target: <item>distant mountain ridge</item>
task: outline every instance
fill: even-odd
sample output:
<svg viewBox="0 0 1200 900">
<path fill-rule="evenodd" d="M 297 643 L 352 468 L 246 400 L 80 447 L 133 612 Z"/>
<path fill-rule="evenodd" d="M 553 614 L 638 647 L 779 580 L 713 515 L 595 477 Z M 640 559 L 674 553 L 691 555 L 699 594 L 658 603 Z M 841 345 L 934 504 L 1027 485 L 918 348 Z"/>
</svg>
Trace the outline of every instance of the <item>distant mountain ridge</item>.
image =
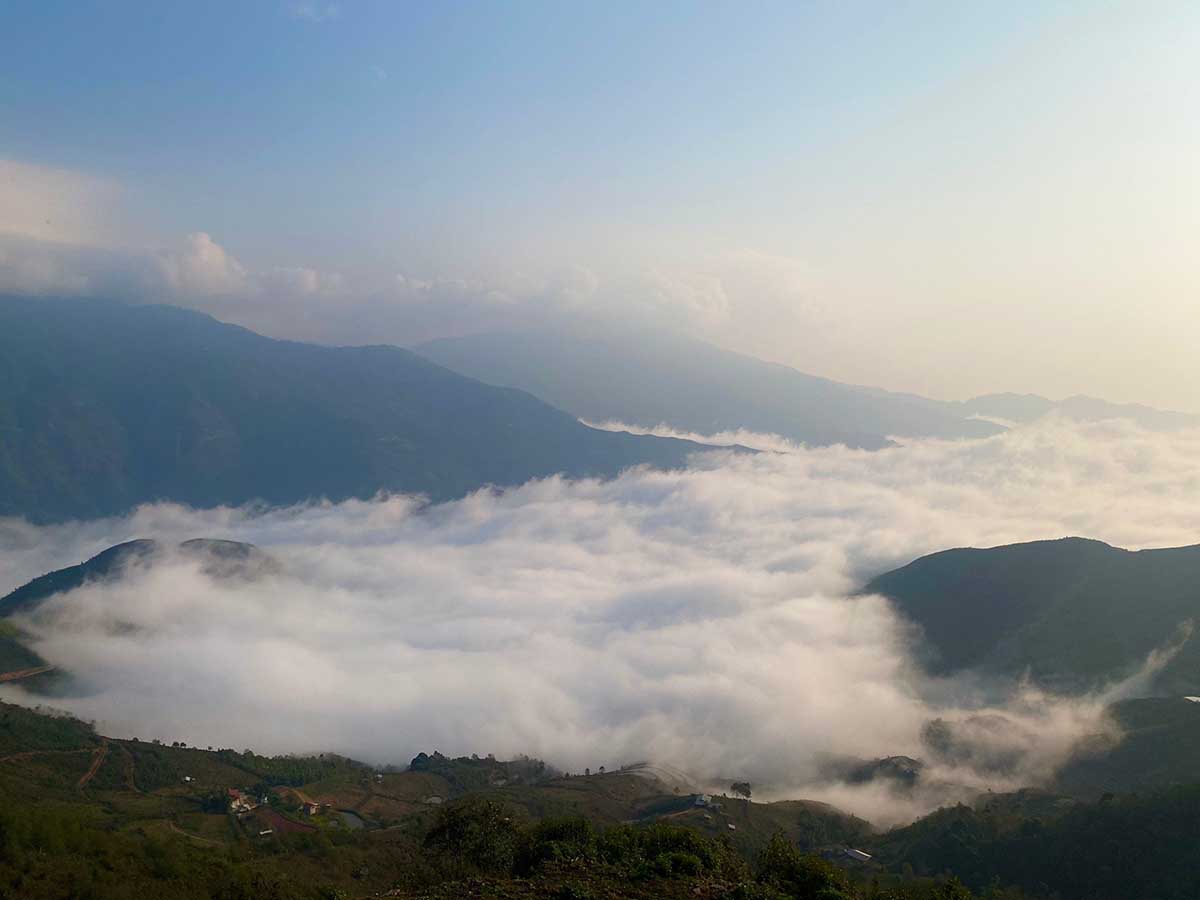
<svg viewBox="0 0 1200 900">
<path fill-rule="evenodd" d="M 1081 395 L 1057 402 L 1036 395 L 990 394 L 957 403 L 865 386 L 841 383 L 677 335 L 632 333 L 581 337 L 569 333 L 526 331 L 439 339 L 414 347 L 416 352 L 446 367 L 488 383 L 526 390 L 589 422 L 616 421 L 648 429 L 664 424 L 681 431 L 707 435 L 740 429 L 777 435 L 812 446 L 843 444 L 854 448 L 879 449 L 889 445 L 889 438 L 979 438 L 1004 432 L 1007 422 L 1028 423 L 1053 412 L 1084 422 L 1123 417 L 1151 430 L 1167 431 L 1200 426 L 1200 417 L 1133 404 L 1115 404 Z"/>
<path fill-rule="evenodd" d="M 989 417 L 1020 423 L 1027 423 L 1055 413 L 1070 419 L 1081 421 L 1096 421 L 1108 419 L 1128 419 L 1149 430 L 1158 431 L 1173 431 L 1186 428 L 1200 427 L 1200 416 L 1179 412 L 1158 409 L 1140 404 L 1119 404 L 1079 394 L 1057 402 L 1035 394 L 1000 393 L 979 396 L 957 405 L 964 415 Z"/>
<path fill-rule="evenodd" d="M 488 485 L 515 485 L 545 475 L 611 476 L 634 464 L 679 468 L 702 444 L 593 429 L 525 392 L 486 385 L 395 346 L 330 347 L 274 340 L 195 312 L 167 306 L 133 306 L 103 301 L 0 297 L 0 513 L 44 522 L 119 514 L 143 502 L 171 500 L 202 507 L 253 502 L 289 504 L 312 499 L 368 498 L 380 491 L 420 493 L 440 502 Z"/>
<path fill-rule="evenodd" d="M 646 428 L 666 424 L 682 431 L 706 434 L 742 429 L 773 434 L 811 445 L 845 444 L 854 448 L 877 449 L 887 446 L 891 437 L 979 438 L 1003 432 L 1004 427 L 975 419 L 952 405 L 877 389 L 847 385 L 678 336 L 637 334 L 581 337 L 558 333 L 520 332 L 436 340 L 416 347 L 416 352 L 444 366 L 489 383 L 527 390 L 589 422 L 617 421 Z"/>
<path fill-rule="evenodd" d="M 972 668 L 1015 676 L 1027 671 L 1044 684 L 1067 689 L 1082 689 L 1134 673 L 1152 651 L 1183 642 L 1181 649 L 1156 679 L 1159 689 L 1175 694 L 1200 693 L 1200 638 L 1187 638 L 1193 624 L 1200 623 L 1200 546 L 1134 551 L 1123 550 L 1092 539 L 1070 538 L 983 549 L 953 549 L 930 555 L 873 579 L 863 590 L 890 598 L 900 612 L 920 626 L 931 653 L 930 666 L 940 673 Z"/>
</svg>

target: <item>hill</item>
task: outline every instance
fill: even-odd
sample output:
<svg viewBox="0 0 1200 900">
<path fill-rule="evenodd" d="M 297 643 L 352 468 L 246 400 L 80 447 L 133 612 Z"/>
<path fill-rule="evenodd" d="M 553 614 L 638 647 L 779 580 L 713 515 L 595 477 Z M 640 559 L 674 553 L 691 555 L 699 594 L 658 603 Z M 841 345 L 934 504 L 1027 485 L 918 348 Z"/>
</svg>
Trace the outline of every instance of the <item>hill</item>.
<svg viewBox="0 0 1200 900">
<path fill-rule="evenodd" d="M 1127 419 L 1151 431 L 1170 431 L 1200 427 L 1200 416 L 1184 413 L 1157 409 L 1139 404 L 1120 404 L 1082 395 L 1073 396 L 1060 401 L 1054 401 L 1038 395 L 1026 394 L 999 393 L 979 396 L 956 405 L 963 415 L 989 417 L 1021 423 L 1030 422 L 1054 413 L 1076 421 L 1098 421 L 1108 419 Z"/>
<path fill-rule="evenodd" d="M 30 610 L 52 595 L 77 588 L 87 582 L 117 577 L 128 565 L 149 564 L 169 550 L 159 542 L 149 539 L 137 539 L 113 546 L 81 563 L 60 569 L 34 579 L 0 599 L 0 618 Z M 251 544 L 224 540 L 193 539 L 182 542 L 172 550 L 181 556 L 199 562 L 204 572 L 210 576 L 247 578 L 277 570 L 279 566 L 270 556 Z"/>
<path fill-rule="evenodd" d="M 634 464 L 679 467 L 700 444 L 591 429 L 525 392 L 485 385 L 395 346 L 330 347 L 274 340 L 191 311 L 165 306 L 129 306 L 115 302 L 0 298 L 0 513 L 43 522 L 118 514 L 146 501 L 172 500 L 203 507 L 259 501 L 285 505 L 314 498 L 367 498 L 381 491 L 421 493 L 437 501 L 457 497 L 486 485 L 511 485 L 546 475 L 610 476 Z"/>
<path fill-rule="evenodd" d="M 1200 896 L 1200 846 L 1193 837 L 1200 824 L 1200 786 L 1190 786 L 1140 795 L 1108 796 L 1094 802 L 1078 802 L 1035 792 L 981 797 L 973 807 L 961 806 L 943 809 L 906 827 L 881 836 L 871 845 L 881 863 L 891 869 L 906 868 L 918 875 L 952 872 L 983 895 L 1016 898 L 1053 897 L 1065 900 L 1128 900 L 1135 897 L 1180 900 Z M 994 895 L 987 892 L 990 886 L 1011 885 L 1022 890 Z"/>
<path fill-rule="evenodd" d="M 862 897 L 838 870 L 777 838 L 774 862 L 751 867 L 777 829 L 867 838 L 866 825 L 819 804 L 738 804 L 727 818 L 748 824 L 742 845 L 730 842 L 723 812 L 720 836 L 710 836 L 664 807 L 694 808 L 693 798 L 662 793 L 663 784 L 642 776 L 622 772 L 566 778 L 535 760 L 454 759 L 422 753 L 407 770 L 381 770 L 339 756 L 271 757 L 240 751 L 106 737 L 74 718 L 0 703 L 0 895 L 27 898 L 259 898 L 319 900 L 391 896 L 666 897 L 744 897 L 748 900 L 778 900 L 779 894 L 760 887 L 770 877 L 788 878 L 788 866 L 800 866 L 815 883 L 813 890 L 784 896 L 817 897 L 817 885 L 842 884 L 847 892 L 818 896 L 850 900 Z"/>
<path fill-rule="evenodd" d="M 1099 797 L 1106 793 L 1140 792 L 1200 783 L 1200 702 L 1182 697 L 1142 698 L 1116 703 L 1109 712 L 1119 729 L 1119 734 L 1101 734 L 1084 743 L 1075 756 L 1056 776 L 1056 789 L 1073 796 Z"/>
<path fill-rule="evenodd" d="M 1027 671 L 1042 683 L 1063 689 L 1080 689 L 1133 673 L 1153 650 L 1177 643 L 1200 617 L 1200 546 L 1130 552 L 1097 541 L 1072 538 L 983 549 L 955 549 L 929 555 L 871 581 L 863 591 L 888 596 L 902 613 L 922 628 L 929 652 L 928 663 L 938 673 L 977 668 L 1016 676 Z M 1200 686 L 1200 642 L 1191 639 L 1158 677 L 1158 688 L 1175 694 L 1196 693 Z"/>
<path fill-rule="evenodd" d="M 705 898 L 709 900 L 970 900 L 972 888 L 991 900 L 1123 900 L 1129 896 L 1190 900 L 1198 890 L 1196 830 L 1200 825 L 1200 788 L 1193 784 L 1082 801 L 1044 790 L 981 795 L 973 804 L 944 808 L 907 826 L 880 832 L 823 804 L 800 801 L 772 803 L 675 793 L 637 767 L 603 774 L 567 777 L 532 759 L 510 760 L 420 754 L 408 768 L 381 769 L 335 755 L 281 756 L 102 736 L 86 722 L 0 702 L 0 895 L 27 898 L 270 898 L 274 900 L 398 897 L 597 898 Z M 1190 714 L 1190 705 L 1173 710 L 1130 707 L 1128 721 L 1157 722 Z M 874 855 L 861 862 L 847 858 L 848 845 Z"/>
<path fill-rule="evenodd" d="M 948 405 L 904 395 L 846 385 L 679 336 L 634 334 L 583 338 L 560 334 L 525 332 L 437 340 L 417 347 L 418 353 L 442 365 L 485 382 L 527 390 L 590 422 L 615 421 L 646 427 L 667 424 L 679 430 L 703 434 L 741 429 L 774 434 L 811 445 L 844 444 L 869 450 L 887 446 L 889 436 L 955 438 L 987 436 L 1003 428 L 970 418 Z"/>
</svg>

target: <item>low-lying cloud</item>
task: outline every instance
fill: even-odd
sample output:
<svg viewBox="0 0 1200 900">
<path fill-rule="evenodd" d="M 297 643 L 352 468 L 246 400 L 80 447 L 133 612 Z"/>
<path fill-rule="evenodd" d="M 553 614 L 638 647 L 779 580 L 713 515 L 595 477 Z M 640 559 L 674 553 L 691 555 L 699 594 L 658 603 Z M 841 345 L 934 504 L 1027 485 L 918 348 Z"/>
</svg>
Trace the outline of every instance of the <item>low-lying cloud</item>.
<svg viewBox="0 0 1200 900">
<path fill-rule="evenodd" d="M 211 579 L 186 555 L 131 569 L 120 583 L 90 585 L 55 598 L 25 622 L 45 658 L 70 667 L 91 690 L 58 703 L 110 733 L 277 752 L 331 750 L 378 762 L 405 762 L 420 750 L 537 755 L 571 771 L 654 758 L 705 776 L 738 776 L 774 792 L 821 796 L 886 822 L 917 814 L 968 786 L 1013 786 L 1052 772 L 1077 737 L 1104 727 L 1102 697 L 1060 699 L 1024 686 L 1003 701 L 970 679 L 932 681 L 913 663 L 913 634 L 881 598 L 853 594 L 868 577 L 934 550 L 1084 534 L 1127 547 L 1188 545 L 1200 531 L 1200 432 L 1151 435 L 1121 423 L 1078 424 L 1052 420 L 977 442 L 922 441 L 874 453 L 832 447 L 750 455 L 719 452 L 699 456 L 687 472 L 632 471 L 609 482 L 548 479 L 431 508 L 405 496 L 268 511 L 147 506 L 126 518 L 39 528 L 0 520 L 0 592 L 134 536 L 172 541 L 199 536 L 254 542 L 279 560 L 283 571 L 252 581 Z M 900 799 L 882 787 L 815 786 L 833 759 L 902 755 L 930 759 L 947 789 Z M 931 755 L 928 723 L 950 722 L 953 740 Z M 994 715 L 1008 716 L 1007 748 L 986 739 Z"/>
</svg>

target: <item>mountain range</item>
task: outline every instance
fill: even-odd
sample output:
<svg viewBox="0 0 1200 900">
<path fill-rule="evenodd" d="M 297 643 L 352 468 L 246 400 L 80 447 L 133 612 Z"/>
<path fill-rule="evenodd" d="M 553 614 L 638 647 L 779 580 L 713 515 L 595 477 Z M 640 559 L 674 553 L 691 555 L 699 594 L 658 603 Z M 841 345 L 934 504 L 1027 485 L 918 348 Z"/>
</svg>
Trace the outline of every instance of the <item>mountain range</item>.
<svg viewBox="0 0 1200 900">
<path fill-rule="evenodd" d="M 1051 414 L 1085 422 L 1123 417 L 1147 429 L 1166 431 L 1200 426 L 1200 417 L 1080 396 L 1056 402 L 1036 395 L 991 394 L 956 403 L 833 381 L 678 335 L 641 333 L 582 337 L 555 331 L 481 334 L 436 340 L 416 347 L 417 352 L 449 368 L 487 382 L 526 390 L 585 420 L 598 423 L 614 421 L 649 429 L 664 424 L 680 431 L 706 435 L 741 429 L 772 434 L 812 446 L 839 444 L 872 450 L 887 446 L 891 438 L 976 438 L 1001 433 L 1008 423 L 1027 423 Z"/>
<path fill-rule="evenodd" d="M 1200 416 L 1180 412 L 1161 410 L 1139 404 L 1117 404 L 1102 399 L 1081 395 L 1073 396 L 1060 401 L 1054 401 L 1038 395 L 1026 394 L 999 393 L 979 396 L 956 405 L 961 414 L 1017 423 L 1028 423 L 1049 415 L 1058 415 L 1075 421 L 1097 421 L 1107 419 L 1129 419 L 1147 430 L 1168 432 L 1200 426 Z"/>
<path fill-rule="evenodd" d="M 1004 427 L 969 417 L 956 407 L 918 397 L 843 384 L 676 335 L 632 334 L 581 337 L 549 332 L 525 332 L 442 339 L 420 345 L 416 352 L 449 368 L 487 382 L 530 391 L 558 407 L 591 422 L 615 421 L 647 428 L 665 424 L 682 431 L 707 435 L 740 429 L 773 434 L 808 445 L 845 444 L 854 448 L 877 449 L 888 446 L 890 437 L 978 438 L 1002 432 Z"/>
<path fill-rule="evenodd" d="M 996 395 L 956 404 L 835 382 L 683 337 L 654 334 L 582 337 L 546 333 L 493 334 L 435 341 L 411 351 L 389 346 L 334 347 L 275 340 L 186 309 L 91 300 L 0 297 L 0 516 L 21 516 L 37 523 L 117 515 L 145 502 L 168 500 L 200 507 L 254 503 L 284 505 L 316 499 L 368 498 L 382 491 L 424 495 L 436 503 L 489 485 L 508 486 L 550 475 L 610 477 L 631 466 L 679 467 L 706 444 L 590 426 L 617 421 L 640 430 L 662 425 L 702 435 L 741 430 L 776 434 L 800 443 L 880 449 L 896 438 L 977 438 L 1002 433 L 1006 421 L 1024 421 L 1053 412 L 1083 418 L 1130 417 L 1147 427 L 1178 428 L 1200 420 L 1179 414 L 1076 397 L 1058 404 L 1036 397 Z"/>
<path fill-rule="evenodd" d="M 542 475 L 609 476 L 636 464 L 678 468 L 702 444 L 598 430 L 520 390 L 491 386 L 448 370 L 409 351 L 389 346 L 331 347 L 275 340 L 192 311 L 166 306 L 131 306 L 114 302 L 11 298 L 0 299 L 0 513 L 44 522 L 119 514 L 143 502 L 170 500 L 203 507 L 249 503 L 290 504 L 315 498 L 368 498 L 381 491 L 421 494 L 439 502 L 488 485 L 514 485 Z"/>
</svg>

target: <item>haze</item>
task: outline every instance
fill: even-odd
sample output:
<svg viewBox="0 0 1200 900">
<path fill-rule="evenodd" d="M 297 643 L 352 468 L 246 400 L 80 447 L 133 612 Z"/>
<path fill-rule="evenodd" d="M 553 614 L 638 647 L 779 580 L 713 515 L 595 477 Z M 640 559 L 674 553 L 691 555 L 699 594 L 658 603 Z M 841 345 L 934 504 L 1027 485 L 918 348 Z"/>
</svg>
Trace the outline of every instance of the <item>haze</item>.
<svg viewBox="0 0 1200 900">
<path fill-rule="evenodd" d="M 953 400 L 995 390 L 1094 395 L 1200 412 L 1192 355 L 1200 341 L 1194 237 L 1199 225 L 1200 10 L 1193 4 L 719 4 L 462 6 L 348 2 L 160 5 L 139 12 L 108 4 L 9 4 L 0 16 L 0 292 L 105 295 L 193 306 L 274 335 L 327 342 L 415 344 L 436 337 L 523 326 L 672 328 L 827 377 Z"/>
</svg>

